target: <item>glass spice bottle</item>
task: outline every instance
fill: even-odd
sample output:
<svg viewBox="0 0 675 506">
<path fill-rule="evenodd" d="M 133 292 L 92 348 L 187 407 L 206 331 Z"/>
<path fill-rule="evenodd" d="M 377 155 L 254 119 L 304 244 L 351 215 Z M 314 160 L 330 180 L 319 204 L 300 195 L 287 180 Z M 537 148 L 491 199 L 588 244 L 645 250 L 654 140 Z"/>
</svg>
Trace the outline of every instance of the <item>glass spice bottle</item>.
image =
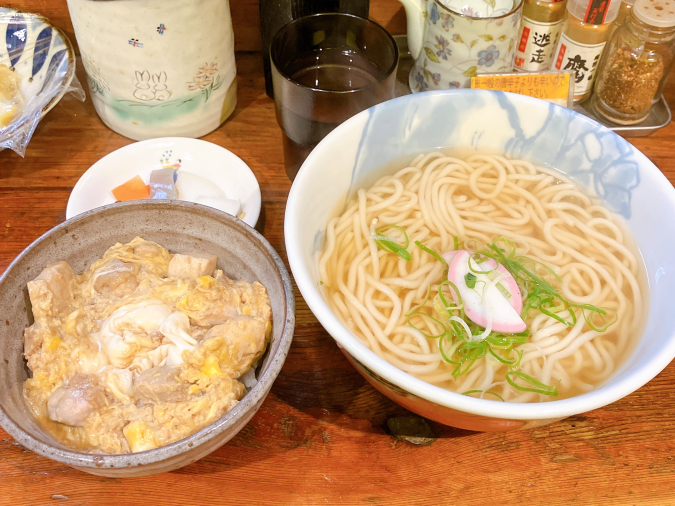
<svg viewBox="0 0 675 506">
<path fill-rule="evenodd" d="M 620 5 L 619 12 L 614 22 L 614 31 L 623 24 L 632 10 L 635 0 L 623 0 Z"/>
<path fill-rule="evenodd" d="M 675 59 L 675 0 L 636 0 L 631 14 L 623 25 L 616 31 L 607 47 L 607 51 L 600 64 L 594 97 L 592 103 L 596 112 L 613 122 L 626 125 L 639 123 L 648 117 L 650 108 L 659 98 L 668 75 Z"/>
<path fill-rule="evenodd" d="M 518 69 L 528 71 L 535 71 L 550 70 L 553 60 L 554 52 L 558 42 L 562 28 L 562 23 L 567 0 L 525 0 L 516 53 L 513 65 Z"/>
<path fill-rule="evenodd" d="M 591 94 L 598 64 L 610 32 L 611 23 L 616 19 L 621 4 L 621 0 L 568 0 L 567 7 L 563 21 L 562 33 L 555 53 L 554 70 L 570 70 L 574 72 L 575 85 L 573 98 L 575 103 L 584 100 Z"/>
</svg>

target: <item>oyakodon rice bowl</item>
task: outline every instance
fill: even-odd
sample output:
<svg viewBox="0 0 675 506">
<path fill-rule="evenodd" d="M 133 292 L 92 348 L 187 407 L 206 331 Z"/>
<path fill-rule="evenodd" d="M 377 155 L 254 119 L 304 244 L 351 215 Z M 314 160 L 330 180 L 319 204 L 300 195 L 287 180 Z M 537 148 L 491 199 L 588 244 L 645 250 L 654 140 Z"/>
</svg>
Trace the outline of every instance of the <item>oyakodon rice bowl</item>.
<svg viewBox="0 0 675 506">
<path fill-rule="evenodd" d="M 675 215 L 675 191 L 658 169 L 628 143 L 602 126 L 563 108 L 523 96 L 461 89 L 403 97 L 363 112 L 332 132 L 307 159 L 292 188 L 286 215 L 286 241 L 291 267 L 305 300 L 357 369 L 378 390 L 414 412 L 443 423 L 472 430 L 502 430 L 531 427 L 600 407 L 632 392 L 655 376 L 675 355 L 675 326 L 669 318 L 667 301 L 675 291 L 662 277 L 675 269 L 669 254 L 675 224 L 662 218 Z"/>
<path fill-rule="evenodd" d="M 250 419 L 261 406 L 284 362 L 292 337 L 294 325 L 294 298 L 289 276 L 276 252 L 262 236 L 239 220 L 217 210 L 191 203 L 163 201 L 145 201 L 110 205 L 82 214 L 56 227 L 29 246 L 10 266 L 0 279 L 0 304 L 5 322 L 0 331 L 0 425 L 22 445 L 43 455 L 90 473 L 116 477 L 140 476 L 173 470 L 193 462 L 215 450 L 234 436 Z M 268 293 L 272 319 L 270 342 L 255 371 L 256 381 L 249 382 L 250 390 L 223 415 L 192 434 L 155 449 L 124 455 L 110 455 L 99 449 L 94 454 L 72 450 L 73 445 L 60 443 L 35 419 L 22 392 L 22 385 L 27 376 L 22 330 L 33 323 L 26 284 L 38 276 L 45 267 L 58 261 L 65 261 L 77 272 L 82 272 L 115 243 L 128 243 L 138 236 L 165 246 L 171 254 L 195 251 L 208 252 L 209 271 L 217 259 L 215 275 L 224 275 L 245 285 L 259 281 Z M 49 417 L 76 431 L 87 430 L 68 412 L 60 413 L 55 403 Z M 160 364 L 170 365 L 173 332 L 165 342 L 154 351 Z M 148 283 L 153 286 L 158 282 L 164 286 L 171 277 L 157 281 L 145 278 L 153 266 L 142 264 L 138 289 Z M 61 349 L 66 345 L 49 336 L 41 345 Z M 217 285 L 206 276 L 197 280 L 197 284 Z M 116 289 L 128 290 L 134 287 L 116 285 Z M 162 347 L 166 348 L 167 360 L 163 360 Z M 170 256 L 153 246 L 167 260 Z M 163 309 L 159 301 L 155 301 L 155 308 Z M 176 278 L 177 286 L 186 282 Z M 70 336 L 55 332 L 70 341 Z M 141 253 L 134 248 L 133 256 Z M 100 378 L 92 378 L 100 385 Z M 119 245 L 124 251 L 130 248 Z"/>
</svg>

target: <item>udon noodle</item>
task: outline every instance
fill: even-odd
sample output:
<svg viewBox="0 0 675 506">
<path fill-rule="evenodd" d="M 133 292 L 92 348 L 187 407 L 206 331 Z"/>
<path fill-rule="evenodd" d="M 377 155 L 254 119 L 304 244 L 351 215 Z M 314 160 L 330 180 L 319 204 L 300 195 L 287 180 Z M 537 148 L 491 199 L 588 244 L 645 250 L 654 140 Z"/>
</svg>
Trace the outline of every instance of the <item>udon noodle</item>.
<svg viewBox="0 0 675 506">
<path fill-rule="evenodd" d="M 325 248 L 319 259 L 319 270 L 328 303 L 346 327 L 374 352 L 402 370 L 436 386 L 482 398 L 518 402 L 528 402 L 560 399 L 591 390 L 612 376 L 638 335 L 643 319 L 643 297 L 638 280 L 643 268 L 618 218 L 558 172 L 523 161 L 479 154 L 460 159 L 439 152 L 417 156 L 407 167 L 377 181 L 370 189 L 360 189 L 340 216 L 332 218 L 327 225 Z M 560 297 L 540 306 L 546 311 L 526 307 L 521 315 L 528 329 L 517 335 L 491 334 L 489 339 L 477 339 L 480 328 L 470 336 L 448 318 L 463 314 L 448 283 L 443 284 L 448 269 L 437 255 L 454 250 L 491 251 L 487 245 L 495 245 L 555 287 Z M 383 237 L 403 248 L 409 253 L 409 260 L 381 246 Z M 518 281 L 522 292 L 533 287 Z M 526 305 L 533 294 L 522 293 Z"/>
</svg>

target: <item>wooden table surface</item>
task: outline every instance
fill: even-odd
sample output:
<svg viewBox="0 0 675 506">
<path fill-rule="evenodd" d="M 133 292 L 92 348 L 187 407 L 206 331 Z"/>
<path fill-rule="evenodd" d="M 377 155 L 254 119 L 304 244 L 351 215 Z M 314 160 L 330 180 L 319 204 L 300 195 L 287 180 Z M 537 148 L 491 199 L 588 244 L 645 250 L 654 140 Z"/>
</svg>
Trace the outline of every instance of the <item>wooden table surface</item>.
<svg viewBox="0 0 675 506">
<path fill-rule="evenodd" d="M 85 474 L 26 450 L 0 429 L 0 505 L 39 504 L 100 504 L 131 505 L 149 502 L 164 505 L 223 504 L 242 505 L 324 504 L 535 505 L 654 505 L 675 504 L 675 368 L 673 364 L 639 391 L 607 407 L 534 430 L 500 433 L 476 433 L 430 423 L 438 438 L 428 447 L 395 440 L 385 429 L 388 418 L 411 414 L 372 389 L 348 363 L 296 291 L 297 319 L 295 335 L 288 359 L 262 408 L 234 439 L 204 459 L 179 470 L 156 476 L 126 480 L 104 478 Z M 76 181 L 94 162 L 131 141 L 107 129 L 98 118 L 88 97 L 85 104 L 67 96 L 39 125 L 24 159 L 7 150 L 0 153 L 0 272 L 32 241 L 65 219 L 66 203 Z M 249 164 L 261 185 L 264 214 L 259 228 L 285 260 L 283 225 L 285 205 L 291 183 L 285 175 L 280 131 L 275 120 L 273 102 L 265 95 L 261 59 L 259 53 L 238 53 L 239 102 L 232 118 L 205 139 L 229 149 Z M 650 137 L 630 140 L 658 166 L 671 181 L 675 181 L 675 126 L 671 124 Z M 670 103 L 675 105 L 675 85 L 666 90 Z M 81 67 L 78 76 L 85 82 Z"/>
</svg>

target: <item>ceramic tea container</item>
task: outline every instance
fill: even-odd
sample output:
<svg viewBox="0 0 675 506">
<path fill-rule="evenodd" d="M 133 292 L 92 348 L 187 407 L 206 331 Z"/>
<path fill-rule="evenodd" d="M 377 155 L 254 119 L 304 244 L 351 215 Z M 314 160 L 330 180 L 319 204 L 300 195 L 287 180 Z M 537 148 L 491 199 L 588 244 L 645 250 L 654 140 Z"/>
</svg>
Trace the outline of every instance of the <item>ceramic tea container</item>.
<svg viewBox="0 0 675 506">
<path fill-rule="evenodd" d="M 236 69 L 234 55 L 234 39 L 228 0 L 131 0 L 67 0 L 85 69 L 93 103 L 102 121 L 113 130 L 135 140 L 171 136 L 200 137 L 217 128 L 233 111 L 236 103 Z"/>
<path fill-rule="evenodd" d="M 400 0 L 405 8 L 408 26 L 408 44 L 415 63 L 410 73 L 409 82 L 412 92 L 418 92 L 427 90 L 469 87 L 471 77 L 483 73 L 510 72 L 513 68 L 514 54 L 524 0 Z"/>
</svg>

